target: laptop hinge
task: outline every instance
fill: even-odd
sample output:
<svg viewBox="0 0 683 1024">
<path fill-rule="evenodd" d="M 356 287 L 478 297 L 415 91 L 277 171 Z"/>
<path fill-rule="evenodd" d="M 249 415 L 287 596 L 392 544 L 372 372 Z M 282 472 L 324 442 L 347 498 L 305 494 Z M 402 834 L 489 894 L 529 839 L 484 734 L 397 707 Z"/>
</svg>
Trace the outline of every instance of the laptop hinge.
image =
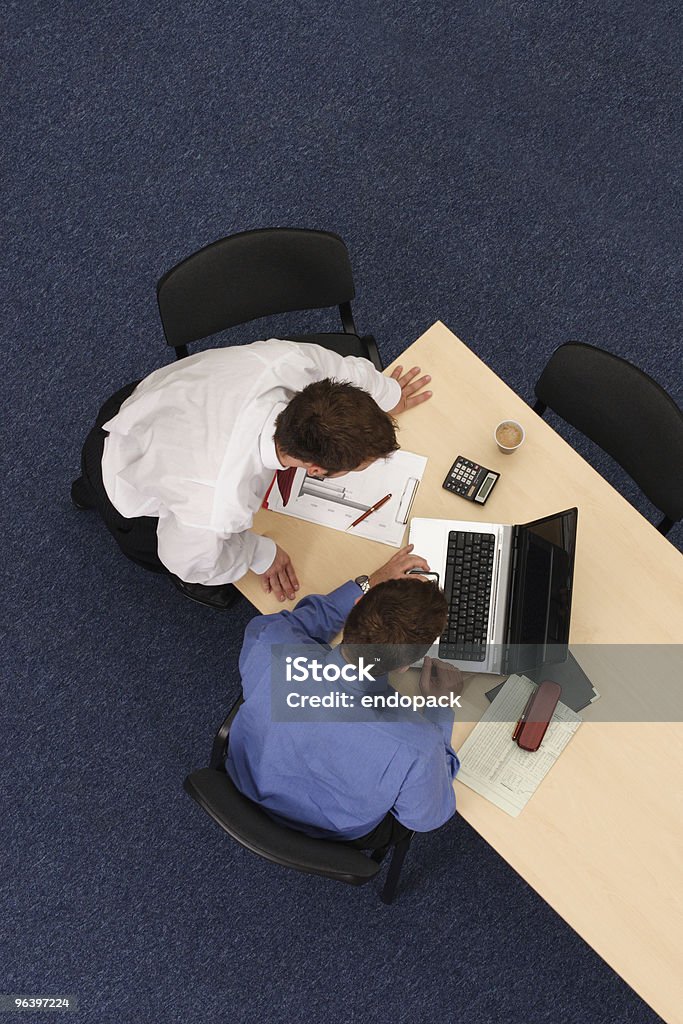
<svg viewBox="0 0 683 1024">
<path fill-rule="evenodd" d="M 513 601 L 517 573 L 519 540 L 519 529 L 515 526 L 512 533 L 512 540 L 511 563 L 507 608 L 508 608 L 505 640 L 506 644 L 505 649 L 505 664 L 507 668 L 510 657 L 510 643 L 512 631 L 512 623 Z"/>
</svg>

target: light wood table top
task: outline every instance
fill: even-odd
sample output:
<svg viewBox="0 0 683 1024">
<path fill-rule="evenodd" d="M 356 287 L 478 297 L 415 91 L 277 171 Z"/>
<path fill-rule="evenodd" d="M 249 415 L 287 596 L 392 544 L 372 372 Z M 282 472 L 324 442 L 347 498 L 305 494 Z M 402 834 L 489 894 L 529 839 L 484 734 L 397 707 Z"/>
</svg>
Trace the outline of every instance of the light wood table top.
<svg viewBox="0 0 683 1024">
<path fill-rule="evenodd" d="M 683 816 L 681 812 L 681 780 L 683 776 L 683 726 L 676 722 L 603 722 L 595 720 L 599 703 L 581 713 L 585 721 L 519 817 L 515 819 L 456 781 L 458 811 L 591 946 L 670 1024 L 683 1021 L 682 923 Z M 433 399 L 399 418 L 401 447 L 430 457 L 411 515 L 520 524 L 577 505 L 579 512 L 571 634 L 571 645 L 677 644 L 683 640 L 683 564 L 679 552 L 464 344 L 438 321 L 399 357 L 403 367 L 418 365 L 432 376 Z M 329 591 L 350 578 L 373 571 L 394 553 L 392 548 L 262 510 L 253 527 L 281 543 L 293 559 L 304 594 Z M 457 500 L 440 487 L 447 471 L 459 453 L 503 474 L 484 508 Z M 526 429 L 526 443 L 512 456 L 500 454 L 493 439 L 494 426 L 504 418 L 516 418 Z M 260 611 L 273 612 L 284 606 L 261 591 L 259 581 L 250 573 L 237 586 Z M 477 676 L 468 682 L 465 695 L 472 707 L 485 708 L 484 691 L 496 682 L 493 676 Z M 454 728 L 453 741 L 456 751 L 474 725 L 460 721 Z M 616 682 L 593 680 L 601 694 Z"/>
</svg>

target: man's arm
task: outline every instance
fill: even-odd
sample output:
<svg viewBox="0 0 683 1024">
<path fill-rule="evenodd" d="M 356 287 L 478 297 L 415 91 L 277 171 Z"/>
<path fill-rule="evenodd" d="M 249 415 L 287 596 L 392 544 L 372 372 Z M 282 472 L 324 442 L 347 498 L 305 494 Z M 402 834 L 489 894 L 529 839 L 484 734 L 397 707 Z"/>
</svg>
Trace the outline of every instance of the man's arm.
<svg viewBox="0 0 683 1024">
<path fill-rule="evenodd" d="M 247 670 L 247 661 L 261 657 L 270 658 L 271 645 L 287 643 L 329 643 L 342 628 L 353 606 L 362 596 L 363 590 L 353 581 L 349 581 L 327 595 L 310 595 L 300 600 L 294 609 L 264 616 L 256 616 L 247 627 L 240 659 L 240 667 L 243 679 L 255 674 Z M 391 579 L 405 578 L 408 570 L 418 568 L 425 570 L 429 568 L 424 559 L 412 554 L 413 545 L 407 545 L 394 554 L 389 560 L 369 577 L 370 588 Z M 415 586 L 422 585 L 415 580 Z"/>
<path fill-rule="evenodd" d="M 351 356 L 343 357 L 334 352 L 315 345 L 307 345 L 307 356 L 312 358 L 320 372 L 320 379 L 331 377 L 354 384 L 370 394 L 382 410 L 396 416 L 428 400 L 433 393 L 422 389 L 432 381 L 429 375 L 420 376 L 420 367 L 413 367 L 405 373 L 402 366 L 397 366 L 390 376 L 386 376 L 376 369 L 370 361 L 364 358 Z"/>
<path fill-rule="evenodd" d="M 455 813 L 456 805 L 453 782 L 460 765 L 457 756 L 450 745 L 436 742 L 429 751 L 416 757 L 402 785 L 392 811 L 405 827 L 422 833 L 440 827 Z"/>
<path fill-rule="evenodd" d="M 272 645 L 288 644 L 312 644 L 329 643 L 340 630 L 355 602 L 363 592 L 352 580 L 327 595 L 310 595 L 302 599 L 293 610 L 257 616 L 250 621 L 246 629 L 239 663 L 245 698 L 249 695 L 250 679 L 261 679 L 262 672 L 254 671 L 254 665 L 260 658 L 270 662 Z"/>
<path fill-rule="evenodd" d="M 298 602 L 295 608 L 270 615 L 255 617 L 248 625 L 245 634 L 245 648 L 248 641 L 253 644 L 256 640 L 274 643 L 285 643 L 289 641 L 296 643 L 329 643 L 341 629 L 353 605 L 362 594 L 360 587 L 354 581 L 349 581 L 327 595 L 308 595 Z"/>
<path fill-rule="evenodd" d="M 167 513 L 159 519 L 157 530 L 159 558 L 167 568 L 185 582 L 216 586 L 234 582 L 242 578 L 250 568 L 257 573 L 262 573 L 269 568 L 275 558 L 276 546 L 273 540 L 248 531 L 223 537 L 210 530 L 187 526 L 179 521 L 172 513 Z"/>
<path fill-rule="evenodd" d="M 364 358 L 351 356 L 343 357 L 335 352 L 314 344 L 307 344 L 303 347 L 306 357 L 314 362 L 319 372 L 319 379 L 332 378 L 342 381 L 347 381 L 368 392 L 383 411 L 387 412 L 397 406 L 401 399 L 401 387 L 397 380 L 386 376 L 376 369 L 370 361 Z"/>
<path fill-rule="evenodd" d="M 448 697 L 452 695 L 458 697 L 462 694 L 464 683 L 464 678 L 460 670 L 455 666 L 443 661 L 425 656 L 419 682 L 420 690 L 423 696 Z M 447 749 L 452 751 L 450 746 L 454 717 L 453 711 L 449 708 L 437 706 L 424 709 L 424 717 L 438 727 L 442 732 Z"/>
</svg>

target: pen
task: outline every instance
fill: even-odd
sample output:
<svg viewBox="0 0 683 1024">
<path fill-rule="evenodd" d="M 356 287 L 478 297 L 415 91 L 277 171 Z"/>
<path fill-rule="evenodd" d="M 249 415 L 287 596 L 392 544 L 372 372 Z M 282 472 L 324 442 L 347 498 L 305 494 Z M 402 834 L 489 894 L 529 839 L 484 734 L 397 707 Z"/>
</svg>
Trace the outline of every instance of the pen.
<svg viewBox="0 0 683 1024">
<path fill-rule="evenodd" d="M 534 694 L 532 694 L 526 704 L 523 712 L 516 725 L 512 735 L 512 740 L 516 740 L 518 736 L 522 726 L 525 721 L 531 705 Z"/>
<path fill-rule="evenodd" d="M 392 496 L 390 492 L 373 505 L 365 512 L 347 527 L 347 530 L 352 528 L 358 525 L 374 512 L 378 510 L 388 502 Z"/>
</svg>

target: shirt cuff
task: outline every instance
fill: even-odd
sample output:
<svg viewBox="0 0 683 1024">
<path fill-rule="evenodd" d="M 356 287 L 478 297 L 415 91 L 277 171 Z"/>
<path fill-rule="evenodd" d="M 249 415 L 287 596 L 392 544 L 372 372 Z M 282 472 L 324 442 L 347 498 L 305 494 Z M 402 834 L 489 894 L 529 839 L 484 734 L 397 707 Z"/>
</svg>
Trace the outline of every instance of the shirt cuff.
<svg viewBox="0 0 683 1024">
<path fill-rule="evenodd" d="M 354 580 L 350 580 L 328 595 L 343 616 L 345 620 L 358 599 L 363 596 L 363 591 Z"/>
<path fill-rule="evenodd" d="M 382 398 L 382 400 L 377 403 L 383 411 L 387 412 L 396 407 L 401 399 L 401 387 L 397 380 L 389 377 L 385 377 L 385 381 L 389 386 Z"/>
<path fill-rule="evenodd" d="M 256 540 L 250 565 L 250 569 L 257 574 L 261 574 L 267 570 L 272 564 L 276 555 L 277 546 L 273 540 L 258 534 L 254 534 Z"/>
</svg>

